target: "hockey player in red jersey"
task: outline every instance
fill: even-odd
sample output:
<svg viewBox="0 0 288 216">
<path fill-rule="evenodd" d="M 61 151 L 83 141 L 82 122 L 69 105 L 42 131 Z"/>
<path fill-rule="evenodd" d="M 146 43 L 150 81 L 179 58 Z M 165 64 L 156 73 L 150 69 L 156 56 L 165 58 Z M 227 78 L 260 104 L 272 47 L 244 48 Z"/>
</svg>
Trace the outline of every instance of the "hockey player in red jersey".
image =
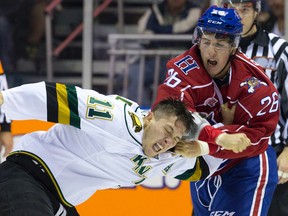
<svg viewBox="0 0 288 216">
<path fill-rule="evenodd" d="M 228 133 L 244 132 L 251 140 L 252 145 L 242 152 L 236 153 L 219 147 L 215 145 L 210 145 L 209 154 L 221 158 L 227 159 L 222 165 L 214 176 L 208 179 L 191 184 L 191 189 L 194 209 L 197 216 L 220 215 L 266 215 L 277 183 L 277 169 L 275 152 L 268 144 L 269 137 L 274 132 L 279 116 L 278 92 L 273 84 L 258 65 L 238 50 L 242 29 L 241 20 L 234 9 L 220 8 L 212 5 L 199 20 L 193 36 L 194 45 L 188 50 L 167 63 L 167 76 L 165 82 L 159 86 L 157 98 L 155 104 L 167 97 L 173 96 L 186 102 L 192 112 L 196 111 L 206 118 L 214 127 L 206 125 L 199 135 L 193 138 L 207 141 L 207 136 L 211 137 L 224 131 Z M 235 107 L 235 113 L 232 125 L 225 125 L 221 111 L 224 107 L 230 108 Z"/>
</svg>

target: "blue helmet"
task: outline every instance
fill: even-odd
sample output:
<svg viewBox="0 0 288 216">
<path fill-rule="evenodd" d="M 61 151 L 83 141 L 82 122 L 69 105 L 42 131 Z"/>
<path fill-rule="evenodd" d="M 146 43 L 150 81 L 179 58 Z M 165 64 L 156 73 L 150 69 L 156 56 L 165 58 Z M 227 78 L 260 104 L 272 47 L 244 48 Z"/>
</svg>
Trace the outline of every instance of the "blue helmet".
<svg viewBox="0 0 288 216">
<path fill-rule="evenodd" d="M 238 47 L 241 36 L 243 25 L 242 25 L 240 16 L 237 13 L 235 9 L 231 9 L 218 7 L 214 5 L 207 9 L 201 17 L 199 18 L 197 27 L 195 29 L 193 37 L 193 43 L 199 43 L 201 38 L 203 34 L 208 33 L 215 33 L 215 38 L 225 38 L 225 37 L 229 38 L 231 45 L 235 47 Z"/>
</svg>

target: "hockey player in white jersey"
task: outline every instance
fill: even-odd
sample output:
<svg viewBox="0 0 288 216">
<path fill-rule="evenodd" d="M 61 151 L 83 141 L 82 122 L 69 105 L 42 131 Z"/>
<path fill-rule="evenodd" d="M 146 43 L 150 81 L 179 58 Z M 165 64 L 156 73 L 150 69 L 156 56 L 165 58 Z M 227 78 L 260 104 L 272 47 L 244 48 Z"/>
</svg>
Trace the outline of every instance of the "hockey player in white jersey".
<svg viewBox="0 0 288 216">
<path fill-rule="evenodd" d="M 140 109 L 137 104 L 125 98 L 116 95 L 106 96 L 92 90 L 85 90 L 78 87 L 55 83 L 40 82 L 40 83 L 24 85 L 0 93 L 0 104 L 6 112 L 7 118 L 15 120 L 37 119 L 57 123 L 50 130 L 33 132 L 24 136 L 7 158 L 0 166 L 0 215 L 18 216 L 23 215 L 35 216 L 70 215 L 78 215 L 74 206 L 84 202 L 98 190 L 103 189 L 125 187 L 139 185 L 147 179 L 152 177 L 169 175 L 181 180 L 197 180 L 211 175 L 218 167 L 222 160 L 206 155 L 205 148 L 200 152 L 200 142 L 181 142 L 182 137 L 189 131 L 195 131 L 195 124 L 191 115 L 182 102 L 172 99 L 164 100 L 150 112 L 146 113 Z M 250 145 L 250 140 L 243 134 L 236 134 L 230 135 L 222 132 L 212 144 L 217 144 L 225 148 L 231 144 L 241 143 L 245 146 Z M 191 157 L 200 154 L 204 155 L 197 158 Z"/>
</svg>

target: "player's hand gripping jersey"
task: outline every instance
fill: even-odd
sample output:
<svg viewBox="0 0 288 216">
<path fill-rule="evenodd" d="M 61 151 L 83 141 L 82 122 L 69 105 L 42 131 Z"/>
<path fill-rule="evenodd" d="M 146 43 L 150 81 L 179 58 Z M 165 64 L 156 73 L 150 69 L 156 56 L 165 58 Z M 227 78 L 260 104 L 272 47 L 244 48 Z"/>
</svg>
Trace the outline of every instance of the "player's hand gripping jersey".
<svg viewBox="0 0 288 216">
<path fill-rule="evenodd" d="M 159 88 L 156 103 L 165 98 L 173 96 L 180 98 L 188 104 L 188 108 L 192 111 L 196 111 L 203 115 L 213 125 L 222 122 L 221 109 L 221 105 L 228 102 L 229 107 L 236 104 L 236 109 L 233 124 L 221 126 L 217 129 L 211 128 L 211 126 L 206 126 L 201 132 L 198 139 L 207 141 L 207 137 L 211 136 L 211 139 L 223 131 L 228 133 L 243 132 L 251 139 L 252 146 L 248 147 L 245 151 L 236 154 L 231 151 L 224 150 L 214 145 L 210 145 L 210 153 L 217 157 L 224 158 L 230 158 L 251 157 L 263 152 L 267 149 L 269 137 L 274 131 L 279 117 L 279 112 L 278 93 L 273 84 L 264 73 L 261 68 L 243 54 L 239 52 L 232 57 L 228 84 L 218 87 L 214 80 L 208 74 L 202 64 L 198 47 L 195 45 L 184 53 L 171 60 L 167 64 L 168 72 L 165 82 Z M 214 140 L 209 140 L 210 144 Z"/>
<path fill-rule="evenodd" d="M 85 90 L 78 87 L 41 82 L 14 88 L 3 92 L 4 103 L 3 107 L 7 112 L 8 117 L 15 120 L 35 119 L 59 123 L 54 126 L 47 132 L 35 132 L 24 136 L 20 143 L 16 145 L 17 150 L 34 158 L 39 162 L 44 163 L 47 170 L 55 181 L 55 186 L 60 194 L 63 203 L 69 203 L 76 205 L 86 200 L 99 189 L 115 188 L 133 186 L 140 184 L 150 177 L 170 175 L 179 179 L 196 180 L 205 177 L 214 172 L 222 161 L 207 155 L 200 158 L 184 158 L 171 152 L 163 153 L 153 158 L 149 158 L 143 153 L 141 144 L 143 129 L 143 119 L 144 111 L 140 110 L 138 104 L 116 95 L 106 96 L 92 90 Z"/>
</svg>

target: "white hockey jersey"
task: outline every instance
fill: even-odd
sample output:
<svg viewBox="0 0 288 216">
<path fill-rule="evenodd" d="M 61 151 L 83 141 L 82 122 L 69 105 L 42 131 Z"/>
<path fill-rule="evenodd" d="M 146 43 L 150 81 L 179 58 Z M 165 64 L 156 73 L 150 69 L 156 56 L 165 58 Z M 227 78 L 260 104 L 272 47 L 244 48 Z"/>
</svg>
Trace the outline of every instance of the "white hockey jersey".
<svg viewBox="0 0 288 216">
<path fill-rule="evenodd" d="M 73 205 L 77 205 L 87 200 L 92 194 L 101 189 L 127 187 L 137 185 L 152 177 L 169 175 L 180 179 L 197 180 L 213 173 L 217 168 L 222 160 L 211 157 L 207 155 L 199 158 L 185 158 L 170 152 L 163 153 L 153 158 L 149 158 L 143 153 L 141 143 L 143 128 L 143 112 L 136 103 L 116 95 L 106 96 L 92 90 L 85 90 L 78 87 L 56 83 L 48 83 L 42 82 L 13 88 L 3 92 L 4 103 L 3 107 L 8 118 L 15 120 L 35 119 L 59 123 L 48 130 L 35 132 L 25 135 L 13 151 L 20 151 L 30 152 L 42 159 L 48 167 L 57 182 L 61 195 L 66 202 Z"/>
</svg>

